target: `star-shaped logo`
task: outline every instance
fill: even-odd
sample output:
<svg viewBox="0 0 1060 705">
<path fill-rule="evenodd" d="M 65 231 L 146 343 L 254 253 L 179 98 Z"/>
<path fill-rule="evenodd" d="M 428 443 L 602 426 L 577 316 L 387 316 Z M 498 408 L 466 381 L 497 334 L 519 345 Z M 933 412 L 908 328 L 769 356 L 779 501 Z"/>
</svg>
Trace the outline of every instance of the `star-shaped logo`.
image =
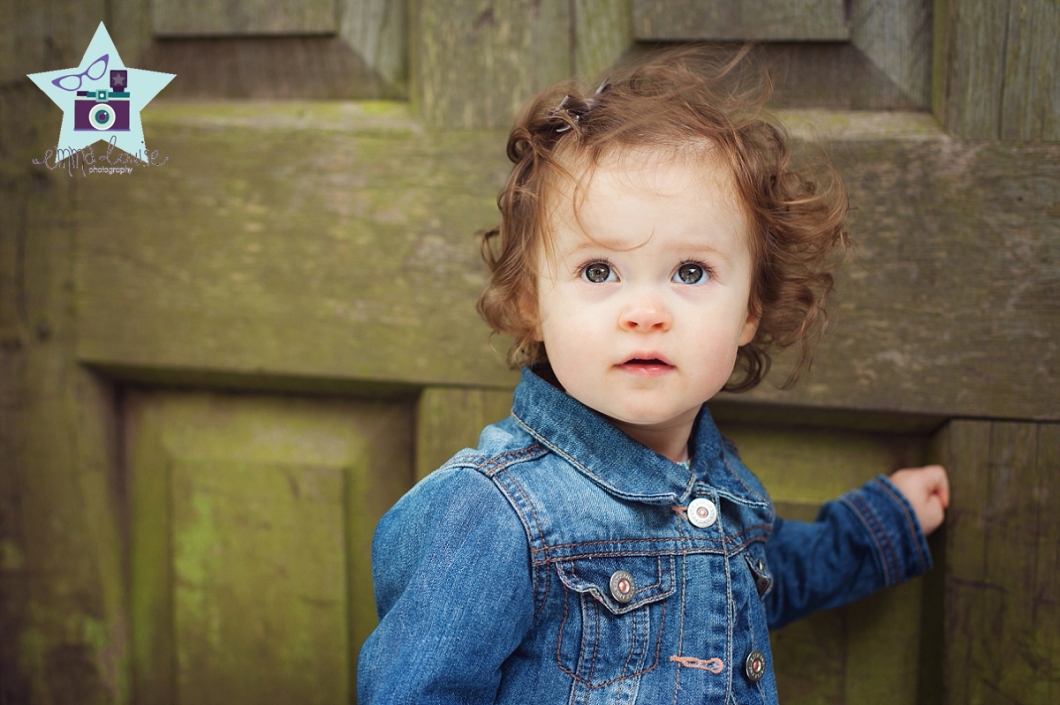
<svg viewBox="0 0 1060 705">
<path fill-rule="evenodd" d="M 72 154 L 100 140 L 107 141 L 144 162 L 149 161 L 139 112 L 176 76 L 171 74 L 128 68 L 123 63 L 102 21 L 77 68 L 31 74 L 27 76 L 65 112 L 57 146 L 59 154 Z"/>
</svg>

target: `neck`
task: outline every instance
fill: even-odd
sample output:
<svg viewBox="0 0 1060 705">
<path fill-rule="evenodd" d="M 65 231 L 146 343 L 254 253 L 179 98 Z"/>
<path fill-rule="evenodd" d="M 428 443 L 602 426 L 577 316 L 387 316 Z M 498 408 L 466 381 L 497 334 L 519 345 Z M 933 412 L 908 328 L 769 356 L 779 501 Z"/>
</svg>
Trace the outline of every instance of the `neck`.
<svg viewBox="0 0 1060 705">
<path fill-rule="evenodd" d="M 695 416 L 685 420 L 676 420 L 670 425 L 657 427 L 630 424 L 613 419 L 610 420 L 616 427 L 635 440 L 650 448 L 657 453 L 676 463 L 680 463 L 689 460 L 688 444 Z"/>
</svg>

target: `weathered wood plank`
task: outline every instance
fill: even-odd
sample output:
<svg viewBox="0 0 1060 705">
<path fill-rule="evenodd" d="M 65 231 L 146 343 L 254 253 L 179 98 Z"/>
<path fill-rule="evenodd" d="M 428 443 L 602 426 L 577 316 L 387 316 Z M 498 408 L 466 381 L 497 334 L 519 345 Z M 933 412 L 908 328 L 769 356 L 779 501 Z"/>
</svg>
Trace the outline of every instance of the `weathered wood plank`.
<svg viewBox="0 0 1060 705">
<path fill-rule="evenodd" d="M 495 194 L 506 175 L 502 133 L 438 132 L 425 135 L 394 106 L 287 103 L 264 113 L 255 105 L 165 105 L 144 113 L 150 140 L 172 161 L 163 167 L 138 171 L 116 188 L 118 177 L 84 179 L 79 217 L 79 357 L 115 374 L 222 373 L 260 380 L 281 378 L 339 385 L 353 383 L 514 387 L 515 378 L 500 362 L 506 342 L 490 339 L 473 306 L 486 277 L 471 233 L 496 222 Z M 768 384 L 730 401 L 899 412 L 936 416 L 993 414 L 1018 418 L 1054 418 L 1059 415 L 1060 297 L 1056 290 L 1060 225 L 1053 214 L 1060 181 L 1060 154 L 1055 146 L 962 144 L 942 137 L 920 116 L 811 113 L 802 120 L 824 138 L 837 135 L 828 147 L 851 190 L 857 258 L 840 275 L 830 331 L 822 341 L 814 368 L 797 390 L 781 391 Z M 870 136 L 889 123 L 885 137 Z"/>
<path fill-rule="evenodd" d="M 97 199 L 122 198 L 123 220 L 138 212 L 158 225 L 149 234 L 137 225 L 117 239 L 99 232 L 84 242 L 83 292 L 114 329 L 109 344 L 86 323 L 85 358 L 110 365 L 100 346 L 124 349 L 127 363 L 139 356 L 148 368 L 199 369 L 236 366 L 245 372 L 278 370 L 267 357 L 292 370 L 329 369 L 324 378 L 340 379 L 350 369 L 358 380 L 414 384 L 457 381 L 511 387 L 515 377 L 502 366 L 473 304 L 486 278 L 472 233 L 496 221 L 495 192 L 506 171 L 502 135 L 455 133 L 424 135 L 398 106 L 293 104 L 271 110 L 263 123 L 261 105 L 229 105 L 211 119 L 199 105 L 173 106 L 175 122 L 148 129 L 171 163 L 135 175 L 121 191 L 102 180 L 84 181 Z M 154 334 L 128 318 L 136 300 L 158 308 Z M 108 275 L 99 266 L 105 260 L 117 266 Z M 179 221 L 166 222 L 165 212 L 180 213 Z M 128 277 L 127 283 L 116 287 L 111 276 Z M 387 380 L 386 368 L 401 372 Z M 502 358 L 507 343 L 497 341 Z"/>
<path fill-rule="evenodd" d="M 743 0 L 737 3 L 726 0 L 633 0 L 633 22 L 635 39 L 646 41 L 847 41 L 850 36 L 843 0 L 802 0 L 796 3 L 785 0 Z"/>
<path fill-rule="evenodd" d="M 16 81 L 25 81 L 26 74 L 76 66 L 82 57 L 100 22 L 105 16 L 106 3 L 101 0 L 91 0 L 87 2 L 61 1 L 46 3 L 32 3 L 4 0 L 0 5 L 0 15 L 5 19 L 0 25 L 0 85 Z M 22 119 L 22 124 L 28 124 L 28 120 Z"/>
<path fill-rule="evenodd" d="M 632 23 L 629 0 L 574 0 L 574 63 L 572 74 L 586 81 L 599 77 L 617 62 L 633 46 Z"/>
<path fill-rule="evenodd" d="M 933 64 L 933 110 L 952 134 L 971 139 L 997 139 L 1019 141 L 1060 141 L 1060 89 L 1055 74 L 1060 61 L 1060 5 L 1050 0 L 1005 0 L 989 3 L 961 0 L 944 0 L 936 10 L 935 26 L 938 37 Z"/>
<path fill-rule="evenodd" d="M 482 429 L 487 425 L 501 420 L 511 414 L 512 394 L 509 390 L 501 390 L 431 387 L 423 390 L 417 406 L 416 439 L 416 478 L 421 479 L 444 463 L 455 453 L 464 448 L 475 448 Z"/>
<path fill-rule="evenodd" d="M 1060 3 L 1048 0 L 1024 1 L 1010 1 L 1010 15 L 1008 19 L 1006 42 L 1007 54 L 1004 73 L 1004 92 L 1000 110 L 1000 138 L 1004 140 L 1031 141 L 1060 141 L 1060 82 L 1057 78 L 1057 68 L 1060 64 Z"/>
<path fill-rule="evenodd" d="M 1056 392 L 1038 393 L 1060 379 L 1060 297 L 1057 287 L 1060 255 L 1060 226 L 1054 208 L 1060 189 L 1060 152 L 1055 146 L 1031 147 L 926 140 L 914 148 L 916 138 L 890 143 L 869 138 L 833 141 L 828 150 L 847 183 L 855 212 L 852 228 L 856 259 L 839 276 L 831 329 L 820 347 L 813 368 L 794 396 L 765 384 L 742 398 L 749 400 L 807 403 L 826 406 L 836 402 L 856 408 L 887 408 L 925 413 L 962 414 L 960 407 L 979 409 L 971 414 L 1053 419 L 1060 415 Z M 1034 348 L 1021 377 L 1008 377 L 1016 350 L 1025 350 Z"/>
<path fill-rule="evenodd" d="M 303 0 L 296 2 L 284 0 L 151 0 L 152 32 L 161 37 L 196 36 L 267 35 L 333 34 L 337 31 L 336 0 Z"/>
<path fill-rule="evenodd" d="M 417 1 L 411 5 L 411 34 L 410 91 L 414 107 L 431 127 L 468 128 L 507 128 L 518 110 L 532 94 L 572 75 L 572 59 L 570 3 L 558 0 L 502 0 L 494 3 L 478 0 L 460 0 L 444 3 Z"/>
<path fill-rule="evenodd" d="M 51 101 L 25 78 L 25 73 L 76 66 L 105 12 L 104 3 L 96 2 L 4 3 L 0 12 L 0 190 L 0 390 L 0 698 L 9 702 L 118 704 L 129 700 L 126 604 L 121 537 L 122 524 L 116 460 L 113 388 L 79 365 L 74 354 L 75 341 L 73 276 L 75 244 L 70 236 L 76 186 L 63 174 L 40 172 L 30 161 L 55 142 L 62 116 Z"/>
<path fill-rule="evenodd" d="M 1060 560 L 1060 521 L 1056 514 L 1056 499 L 1060 482 L 1059 425 L 956 420 L 949 425 L 944 449 L 951 476 L 952 501 L 947 520 L 944 677 L 948 703 L 1016 702 L 1031 704 L 1054 703 L 1060 692 L 1060 616 L 1055 599 Z"/>
</svg>

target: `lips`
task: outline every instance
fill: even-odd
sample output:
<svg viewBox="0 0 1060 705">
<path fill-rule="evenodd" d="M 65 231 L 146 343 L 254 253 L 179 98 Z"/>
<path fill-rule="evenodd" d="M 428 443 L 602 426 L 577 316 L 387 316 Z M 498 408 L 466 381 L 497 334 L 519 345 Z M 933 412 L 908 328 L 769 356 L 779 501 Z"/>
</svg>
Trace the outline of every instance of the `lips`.
<svg viewBox="0 0 1060 705">
<path fill-rule="evenodd" d="M 664 358 L 653 354 L 643 354 L 634 356 L 615 366 L 624 371 L 641 376 L 656 376 L 664 374 L 676 368 Z"/>
</svg>

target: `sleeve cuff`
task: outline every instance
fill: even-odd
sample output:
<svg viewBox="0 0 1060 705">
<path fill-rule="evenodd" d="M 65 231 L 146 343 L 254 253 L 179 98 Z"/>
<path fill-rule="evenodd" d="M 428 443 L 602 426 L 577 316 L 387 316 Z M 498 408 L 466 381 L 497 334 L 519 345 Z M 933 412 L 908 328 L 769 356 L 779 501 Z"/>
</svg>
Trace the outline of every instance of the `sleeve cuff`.
<svg viewBox="0 0 1060 705">
<path fill-rule="evenodd" d="M 929 571 L 933 565 L 927 542 L 912 507 L 899 489 L 884 476 L 880 475 L 859 489 L 849 492 L 841 497 L 839 501 L 852 510 L 871 537 L 877 564 L 881 570 L 886 586 L 899 584 Z"/>
</svg>

